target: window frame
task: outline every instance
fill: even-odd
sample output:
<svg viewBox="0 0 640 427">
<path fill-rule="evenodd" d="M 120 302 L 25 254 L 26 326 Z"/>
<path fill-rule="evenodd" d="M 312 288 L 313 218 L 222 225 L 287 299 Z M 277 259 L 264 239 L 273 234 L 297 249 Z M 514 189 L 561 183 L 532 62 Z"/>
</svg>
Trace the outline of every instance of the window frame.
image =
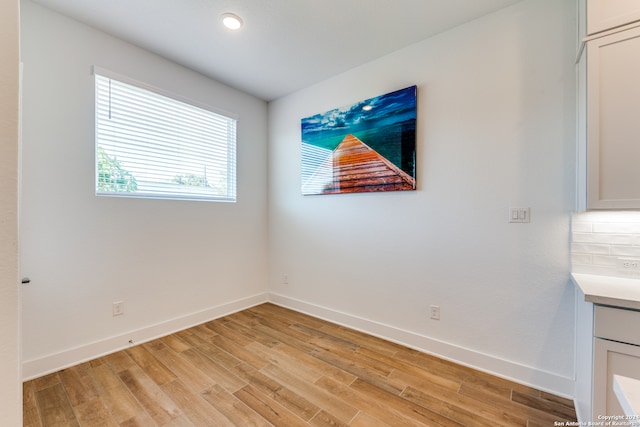
<svg viewBox="0 0 640 427">
<path fill-rule="evenodd" d="M 231 113 L 157 87 L 95 65 L 92 68 L 94 91 L 94 165 L 95 178 L 94 185 L 95 195 L 101 197 L 116 197 L 150 199 L 223 202 L 237 203 L 237 142 L 239 115 Z M 226 183 L 228 187 L 226 196 L 191 194 L 183 193 L 153 192 L 135 191 L 131 192 L 121 191 L 99 191 L 99 158 L 98 109 L 98 85 L 97 76 L 113 80 L 142 90 L 151 92 L 162 97 L 221 116 L 234 122 L 233 138 L 227 138 L 227 176 Z"/>
</svg>

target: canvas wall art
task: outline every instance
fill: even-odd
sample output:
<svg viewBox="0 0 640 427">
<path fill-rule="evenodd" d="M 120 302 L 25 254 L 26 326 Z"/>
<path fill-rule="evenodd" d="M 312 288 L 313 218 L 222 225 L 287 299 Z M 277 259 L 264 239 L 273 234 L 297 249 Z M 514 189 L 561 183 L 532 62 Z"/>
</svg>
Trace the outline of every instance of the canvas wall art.
<svg viewBox="0 0 640 427">
<path fill-rule="evenodd" d="M 302 151 L 301 180 L 302 194 L 307 195 L 368 192 L 403 191 L 416 189 L 415 165 L 417 86 L 411 86 L 406 88 L 365 100 L 349 106 L 335 109 L 301 119 Z"/>
</svg>

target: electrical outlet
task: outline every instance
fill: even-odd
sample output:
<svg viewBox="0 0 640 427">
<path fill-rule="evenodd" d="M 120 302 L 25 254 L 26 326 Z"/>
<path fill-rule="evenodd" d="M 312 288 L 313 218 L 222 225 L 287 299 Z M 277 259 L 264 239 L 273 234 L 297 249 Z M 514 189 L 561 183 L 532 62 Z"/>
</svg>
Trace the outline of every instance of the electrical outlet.
<svg viewBox="0 0 640 427">
<path fill-rule="evenodd" d="M 123 315 L 124 313 L 124 305 L 123 301 L 115 301 L 117 302 L 113 302 L 112 309 L 112 315 L 115 316 Z"/>
<path fill-rule="evenodd" d="M 435 305 L 431 305 L 430 308 L 430 318 L 434 320 L 440 320 L 440 307 Z"/>
<path fill-rule="evenodd" d="M 617 267 L 619 272 L 624 273 L 632 274 L 636 274 L 640 275 L 640 259 L 628 258 L 617 258 Z"/>
<path fill-rule="evenodd" d="M 283 282 L 281 282 L 285 285 L 288 285 L 289 283 L 289 278 L 288 274 L 284 274 L 283 277 Z"/>
</svg>

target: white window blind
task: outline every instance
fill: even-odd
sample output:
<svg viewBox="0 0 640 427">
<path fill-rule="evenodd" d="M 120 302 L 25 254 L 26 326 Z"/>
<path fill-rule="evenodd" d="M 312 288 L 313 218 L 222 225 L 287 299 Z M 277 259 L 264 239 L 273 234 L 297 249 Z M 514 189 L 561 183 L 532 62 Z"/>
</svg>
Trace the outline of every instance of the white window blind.
<svg viewBox="0 0 640 427">
<path fill-rule="evenodd" d="M 236 119 L 179 100 L 129 82 L 124 82 L 96 68 L 95 73 L 96 123 L 96 194 L 113 196 L 236 201 Z"/>
</svg>

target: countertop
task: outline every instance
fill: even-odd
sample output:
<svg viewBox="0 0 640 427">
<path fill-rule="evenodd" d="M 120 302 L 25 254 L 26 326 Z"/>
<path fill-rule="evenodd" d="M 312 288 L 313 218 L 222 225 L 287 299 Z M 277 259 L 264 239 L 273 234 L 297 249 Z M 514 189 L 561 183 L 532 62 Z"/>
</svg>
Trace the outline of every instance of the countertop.
<svg viewBox="0 0 640 427">
<path fill-rule="evenodd" d="M 605 305 L 640 310 L 640 279 L 593 275 L 589 274 L 571 273 L 572 279 L 585 295 L 585 301 Z"/>
</svg>

